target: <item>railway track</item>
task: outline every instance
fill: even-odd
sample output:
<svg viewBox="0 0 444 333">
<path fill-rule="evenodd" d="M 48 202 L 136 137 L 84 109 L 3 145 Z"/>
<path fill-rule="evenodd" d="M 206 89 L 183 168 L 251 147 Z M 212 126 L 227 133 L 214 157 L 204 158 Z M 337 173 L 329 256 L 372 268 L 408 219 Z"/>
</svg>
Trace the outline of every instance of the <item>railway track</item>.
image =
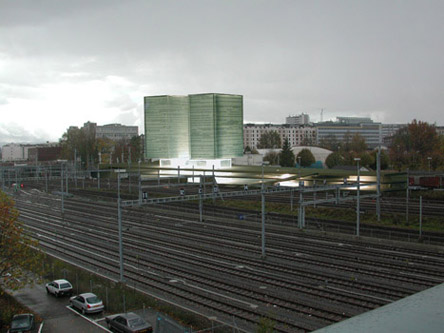
<svg viewBox="0 0 444 333">
<path fill-rule="evenodd" d="M 99 194 L 93 190 L 98 188 L 98 179 L 88 179 L 86 180 L 77 180 L 77 187 L 71 179 L 69 187 L 72 191 L 75 191 L 84 195 L 103 197 L 107 196 L 116 198 L 117 182 L 107 179 L 100 180 L 100 188 L 109 193 L 103 192 Z M 394 196 L 385 196 L 381 198 L 381 209 L 382 213 L 387 212 L 392 213 L 405 214 L 406 210 L 406 200 L 405 196 L 398 197 Z M 434 199 L 424 199 L 422 212 L 423 216 L 444 216 L 444 205 L 442 200 Z M 137 199 L 138 192 L 137 185 L 137 181 L 134 179 L 128 183 L 122 184 L 122 190 L 127 194 L 121 193 L 129 199 Z M 163 184 L 164 186 L 157 188 L 150 188 L 148 193 L 160 195 L 169 195 L 173 196 L 178 195 L 179 191 L 178 187 L 171 187 L 167 184 Z M 283 203 L 288 204 L 290 201 L 288 194 L 267 196 L 267 202 Z M 376 210 L 376 204 L 375 199 L 361 199 L 361 209 L 372 212 Z M 419 198 L 411 198 L 409 200 L 409 214 L 418 215 L 420 209 Z M 323 204 L 319 206 L 327 207 L 356 208 L 356 204 L 352 201 L 335 204 Z M 48 191 L 60 191 L 60 181 L 52 181 L 48 183 Z M 29 186 L 33 188 L 45 189 L 45 182 L 33 182 L 29 181 Z M 257 197 L 243 197 L 241 198 L 231 198 L 234 200 L 257 200 Z M 196 193 L 198 186 L 187 186 L 187 189 Z M 313 194 L 304 194 L 304 200 L 313 199 Z M 325 193 L 317 193 L 317 199 L 325 197 Z M 295 197 L 294 202 L 297 203 L 298 198 Z M 178 185 L 174 183 L 170 185 Z M 130 189 L 132 193 L 129 193 Z"/>
<path fill-rule="evenodd" d="M 182 207 L 177 210 L 167 207 L 134 208 L 123 212 L 125 255 L 125 276 L 129 283 L 136 283 L 139 287 L 196 309 L 207 315 L 214 313 L 236 317 L 247 327 L 256 326 L 261 317 L 271 316 L 279 332 L 310 331 L 374 308 L 444 281 L 443 254 L 431 251 L 373 245 L 353 240 L 348 241 L 311 235 L 283 226 L 267 226 L 267 259 L 260 259 L 259 228 L 253 223 L 239 225 L 239 221 L 222 216 L 198 224 L 196 214 Z M 48 251 L 97 268 L 111 276 L 118 276 L 117 213 L 115 204 L 74 199 L 65 200 L 64 219 L 60 213 L 60 202 L 53 197 L 40 195 L 36 199 L 34 195 L 17 197 L 17 205 L 25 223 Z M 74 250 L 81 245 L 80 240 L 87 243 L 84 250 Z"/>
<path fill-rule="evenodd" d="M 362 236 L 391 239 L 395 240 L 416 241 L 419 237 L 419 231 L 412 229 L 385 226 L 361 223 L 360 232 Z M 351 234 L 356 234 L 356 223 L 338 220 L 306 217 L 306 228 L 315 230 Z M 216 214 L 232 218 L 234 216 L 244 216 L 260 220 L 260 212 L 252 210 L 241 209 L 222 207 L 205 203 L 204 210 L 205 215 L 210 216 Z M 116 201 L 116 194 L 112 192 L 102 192 L 94 190 L 72 190 L 74 194 L 91 198 L 95 200 L 103 200 Z M 271 212 L 267 212 L 267 223 L 274 224 L 284 224 L 293 225 L 297 224 L 297 216 L 282 214 Z M 430 244 L 435 244 L 439 245 L 444 244 L 444 233 L 423 230 L 421 240 Z M 185 203 L 176 203 L 177 209 L 198 209 L 196 204 L 183 202 Z M 136 194 L 125 194 L 121 197 L 125 200 L 137 200 Z M 280 198 L 277 202 L 289 204 L 289 198 L 280 196 Z M 176 195 L 169 189 L 165 189 L 159 193 L 163 194 Z M 273 202 L 274 196 L 267 196 L 267 202 Z M 241 197 L 257 201 L 261 198 L 253 197 Z M 442 216 L 444 216 L 443 210 Z"/>
</svg>

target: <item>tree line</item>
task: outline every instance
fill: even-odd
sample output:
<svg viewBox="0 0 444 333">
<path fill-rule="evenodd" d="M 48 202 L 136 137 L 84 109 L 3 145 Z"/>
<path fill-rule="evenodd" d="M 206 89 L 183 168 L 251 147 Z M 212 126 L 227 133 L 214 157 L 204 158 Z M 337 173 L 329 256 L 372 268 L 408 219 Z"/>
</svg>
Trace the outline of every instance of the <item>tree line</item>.
<svg viewBox="0 0 444 333">
<path fill-rule="evenodd" d="M 387 149 L 382 149 L 380 157 L 381 169 L 409 170 L 444 170 L 444 136 L 438 133 L 435 125 L 420 121 L 414 120 L 412 122 L 401 128 L 394 134 Z M 364 138 L 358 133 L 345 135 L 344 140 L 339 141 L 334 135 L 329 135 L 320 141 L 318 146 L 332 151 L 325 161 L 326 166 L 330 168 L 347 165 L 356 165 L 355 158 L 360 158 L 360 164 L 365 167 L 376 170 L 377 149 L 370 150 Z M 303 149 L 296 157 L 292 152 L 287 138 L 282 145 L 278 131 L 269 131 L 262 135 L 258 144 L 258 149 L 270 148 L 282 150 L 278 152 L 269 152 L 264 157 L 265 161 L 283 166 L 295 166 L 299 159 L 301 166 L 310 166 L 316 161 L 309 149 Z M 256 151 L 246 147 L 246 152 L 258 153 Z"/>
<path fill-rule="evenodd" d="M 93 129 L 87 127 L 85 128 L 71 128 L 65 132 L 59 141 L 62 148 L 61 159 L 72 160 L 76 159 L 80 160 L 81 166 L 86 168 L 92 165 L 97 165 L 97 163 L 110 163 L 136 162 L 143 159 L 143 147 L 142 136 L 135 136 L 128 140 L 121 140 L 115 141 L 108 138 L 97 138 Z"/>
</svg>

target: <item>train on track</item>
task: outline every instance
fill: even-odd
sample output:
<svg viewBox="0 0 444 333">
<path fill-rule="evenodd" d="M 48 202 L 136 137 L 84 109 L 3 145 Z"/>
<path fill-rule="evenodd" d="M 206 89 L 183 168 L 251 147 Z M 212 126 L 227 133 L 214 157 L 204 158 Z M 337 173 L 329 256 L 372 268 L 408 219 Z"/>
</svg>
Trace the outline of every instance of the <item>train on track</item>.
<svg viewBox="0 0 444 333">
<path fill-rule="evenodd" d="M 433 189 L 444 188 L 444 176 L 438 175 L 417 175 L 413 176 L 409 176 L 408 181 L 410 186 Z"/>
</svg>

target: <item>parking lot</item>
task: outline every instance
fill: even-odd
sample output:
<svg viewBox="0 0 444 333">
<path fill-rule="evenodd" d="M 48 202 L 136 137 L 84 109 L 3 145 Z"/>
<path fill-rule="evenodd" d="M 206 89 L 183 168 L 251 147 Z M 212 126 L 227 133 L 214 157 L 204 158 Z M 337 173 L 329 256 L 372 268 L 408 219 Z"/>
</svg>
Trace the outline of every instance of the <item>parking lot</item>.
<svg viewBox="0 0 444 333">
<path fill-rule="evenodd" d="M 57 298 L 46 293 L 44 284 L 25 288 L 12 293 L 17 300 L 37 314 L 43 319 L 43 326 L 40 332 L 49 333 L 54 333 L 61 332 L 65 333 L 78 332 L 95 333 L 110 332 L 106 327 L 105 316 L 111 314 L 104 311 L 103 313 L 83 315 L 69 306 L 69 297 L 61 297 Z M 149 309 L 134 311 L 148 321 L 155 327 L 156 317 L 156 311 Z"/>
</svg>

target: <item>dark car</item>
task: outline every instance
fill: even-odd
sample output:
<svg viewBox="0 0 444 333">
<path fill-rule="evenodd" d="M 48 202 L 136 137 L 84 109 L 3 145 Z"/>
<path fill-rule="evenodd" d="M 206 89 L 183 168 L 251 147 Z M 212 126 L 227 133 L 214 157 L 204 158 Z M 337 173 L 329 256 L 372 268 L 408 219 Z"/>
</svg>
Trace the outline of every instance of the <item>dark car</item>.
<svg viewBox="0 0 444 333">
<path fill-rule="evenodd" d="M 34 315 L 32 314 L 18 314 L 13 316 L 13 318 L 11 322 L 11 326 L 8 332 L 12 333 L 17 332 L 21 332 L 23 333 L 32 331 L 34 327 Z"/>
<path fill-rule="evenodd" d="M 118 332 L 131 333 L 150 333 L 154 331 L 152 325 L 133 312 L 128 312 L 130 313 L 119 314 L 108 316 L 105 318 L 108 328 Z"/>
</svg>

